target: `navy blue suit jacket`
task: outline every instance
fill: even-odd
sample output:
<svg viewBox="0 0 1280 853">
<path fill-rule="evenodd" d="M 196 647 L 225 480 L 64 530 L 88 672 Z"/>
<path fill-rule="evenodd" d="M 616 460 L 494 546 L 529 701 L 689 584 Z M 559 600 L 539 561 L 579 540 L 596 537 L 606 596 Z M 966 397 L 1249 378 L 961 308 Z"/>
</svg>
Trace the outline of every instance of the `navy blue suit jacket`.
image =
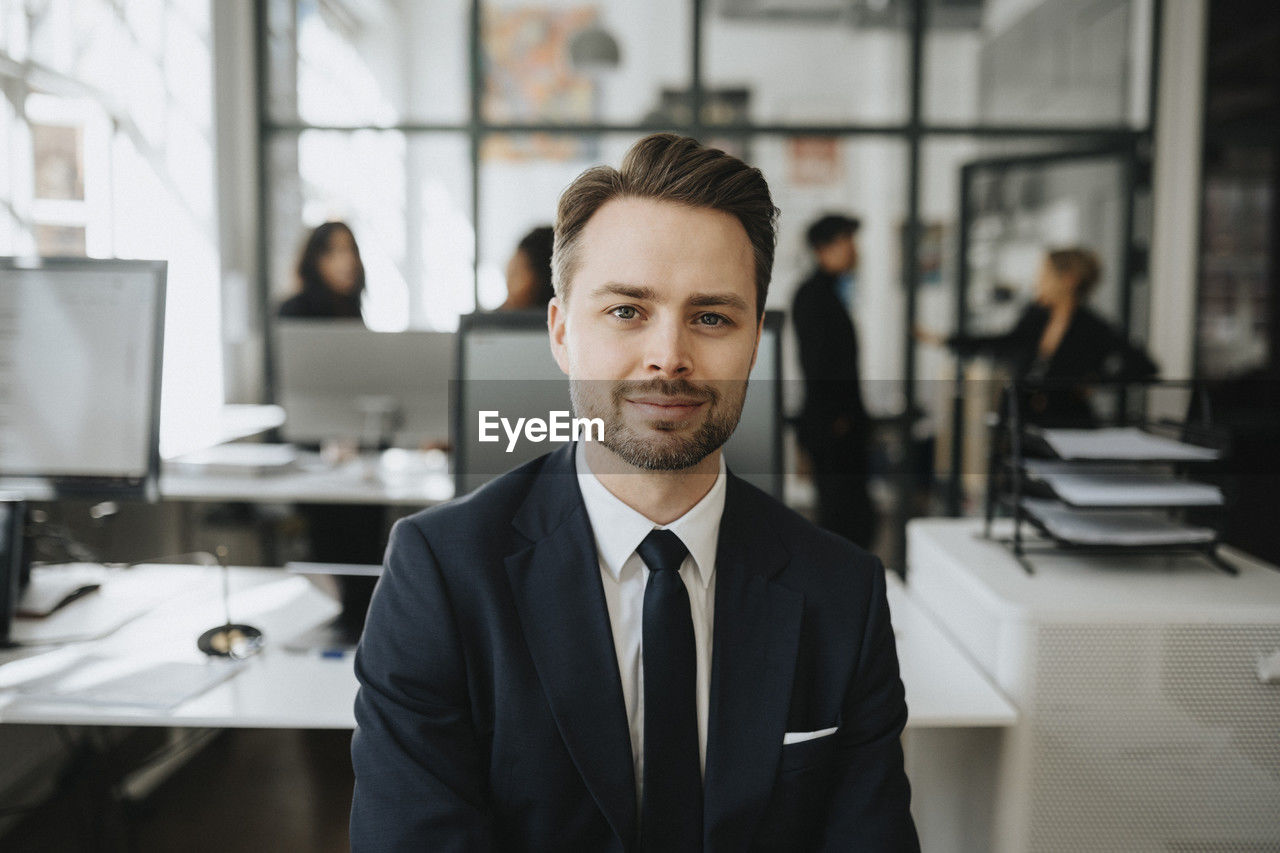
<svg viewBox="0 0 1280 853">
<path fill-rule="evenodd" d="M 569 445 L 501 477 L 472 494 L 397 522 L 354 665 L 360 682 L 352 753 L 356 780 L 350 827 L 353 851 L 634 851 L 638 824 L 632 755 L 620 679 L 595 548 Z M 809 523 L 764 493 L 729 473 L 717 554 L 708 740 L 704 782 L 704 846 L 707 851 L 787 850 L 889 851 L 918 850 L 899 740 L 907 715 L 885 595 L 884 570 L 875 557 Z M 783 746 L 785 732 L 810 732 L 838 725 L 836 734 Z"/>
</svg>

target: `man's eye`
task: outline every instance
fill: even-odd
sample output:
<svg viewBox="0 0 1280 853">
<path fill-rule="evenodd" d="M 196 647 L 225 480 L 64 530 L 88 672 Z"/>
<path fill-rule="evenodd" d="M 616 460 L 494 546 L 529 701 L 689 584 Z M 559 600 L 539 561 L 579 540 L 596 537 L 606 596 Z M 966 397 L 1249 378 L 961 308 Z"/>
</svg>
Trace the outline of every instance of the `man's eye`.
<svg viewBox="0 0 1280 853">
<path fill-rule="evenodd" d="M 624 305 L 613 308 L 610 313 L 617 318 L 623 320 L 629 320 L 636 319 L 638 312 L 634 306 L 630 306 Z"/>
<path fill-rule="evenodd" d="M 698 322 L 703 325 L 712 327 L 716 327 L 728 325 L 731 322 L 723 315 L 712 313 L 708 313 L 699 315 Z"/>
</svg>

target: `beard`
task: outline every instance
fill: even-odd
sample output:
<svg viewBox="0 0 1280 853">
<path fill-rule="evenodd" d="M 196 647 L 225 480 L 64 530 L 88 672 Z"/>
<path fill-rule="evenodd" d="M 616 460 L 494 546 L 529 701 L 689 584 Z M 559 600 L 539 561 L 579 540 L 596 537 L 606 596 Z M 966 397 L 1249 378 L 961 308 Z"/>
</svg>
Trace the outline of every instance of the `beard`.
<svg viewBox="0 0 1280 853">
<path fill-rule="evenodd" d="M 570 393 L 575 417 L 600 418 L 604 423 L 603 445 L 636 469 L 654 471 L 677 471 L 691 468 L 727 442 L 740 420 L 747 386 L 747 380 L 722 381 L 701 385 L 683 379 L 623 380 L 615 381 L 570 379 Z M 690 416 L 679 416 L 668 419 L 633 417 L 630 423 L 624 410 L 628 397 L 655 395 L 702 401 L 707 405 Z M 689 432 L 692 422 L 700 416 L 702 421 Z"/>
</svg>

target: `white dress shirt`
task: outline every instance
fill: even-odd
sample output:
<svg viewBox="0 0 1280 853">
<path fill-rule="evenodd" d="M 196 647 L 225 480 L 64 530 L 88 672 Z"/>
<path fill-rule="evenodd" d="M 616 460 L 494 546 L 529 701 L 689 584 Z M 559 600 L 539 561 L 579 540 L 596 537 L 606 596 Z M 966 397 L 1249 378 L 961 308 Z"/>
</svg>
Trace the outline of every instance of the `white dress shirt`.
<svg viewBox="0 0 1280 853">
<path fill-rule="evenodd" d="M 657 525 L 608 491 L 590 470 L 582 441 L 574 450 L 580 489 L 592 528 L 616 652 L 630 733 L 638 798 L 642 792 L 644 744 L 644 677 L 642 648 L 643 600 L 649 571 L 635 550 L 652 529 L 670 529 L 689 550 L 679 572 L 689 596 L 696 649 L 696 700 L 701 768 L 705 771 L 711 663 L 716 548 L 725 499 L 726 467 L 721 453 L 719 473 L 710 491 L 681 517 L 667 525 Z"/>
</svg>

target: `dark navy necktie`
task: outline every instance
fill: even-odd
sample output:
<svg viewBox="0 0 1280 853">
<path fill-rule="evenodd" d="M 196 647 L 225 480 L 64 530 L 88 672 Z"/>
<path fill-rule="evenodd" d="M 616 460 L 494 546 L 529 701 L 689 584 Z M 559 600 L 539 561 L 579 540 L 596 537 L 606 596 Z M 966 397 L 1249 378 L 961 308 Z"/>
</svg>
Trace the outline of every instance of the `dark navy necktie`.
<svg viewBox="0 0 1280 853">
<path fill-rule="evenodd" d="M 698 851 L 702 850 L 702 786 L 696 701 L 696 650 L 689 598 L 678 571 L 689 551 L 675 534 L 668 530 L 652 530 L 636 550 L 650 571 L 644 594 L 642 635 L 644 683 L 643 787 L 640 844 L 644 853 Z"/>
</svg>

